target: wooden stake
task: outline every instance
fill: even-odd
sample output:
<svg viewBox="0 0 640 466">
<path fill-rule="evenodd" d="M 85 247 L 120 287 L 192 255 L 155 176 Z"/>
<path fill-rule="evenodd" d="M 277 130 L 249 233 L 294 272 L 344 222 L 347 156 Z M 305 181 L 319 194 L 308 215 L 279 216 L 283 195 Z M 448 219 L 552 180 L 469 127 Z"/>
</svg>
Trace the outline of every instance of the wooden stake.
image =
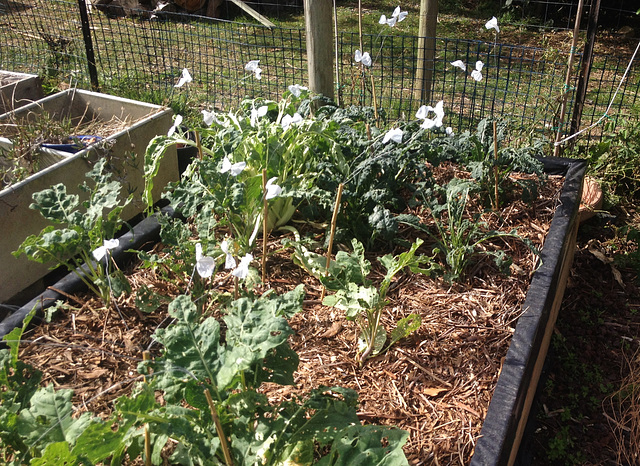
<svg viewBox="0 0 640 466">
<path fill-rule="evenodd" d="M 268 202 L 266 196 L 266 188 L 267 178 L 266 169 L 262 169 L 263 205 L 263 243 L 262 264 L 261 262 L 262 270 L 262 284 L 265 285 L 266 275 L 266 268 L 267 246 L 267 242 L 268 230 L 267 226 L 268 218 Z"/>
<path fill-rule="evenodd" d="M 202 160 L 203 158 L 203 154 L 200 137 L 199 133 L 196 129 L 195 134 L 195 139 L 198 152 L 198 156 L 199 160 Z"/>
<path fill-rule="evenodd" d="M 208 389 L 205 389 L 204 391 L 210 410 L 212 417 L 214 421 L 217 433 L 221 443 L 221 447 L 225 458 L 225 464 L 228 466 L 233 466 L 233 461 L 229 447 L 228 440 L 225 435 L 220 422 L 215 405 L 214 404 L 212 398 Z"/>
<path fill-rule="evenodd" d="M 150 433 L 148 424 L 145 424 L 144 430 L 145 446 L 145 466 L 152 466 L 151 455 L 151 450 Z"/>
<path fill-rule="evenodd" d="M 337 217 L 339 210 L 341 199 L 341 197 L 344 185 L 341 183 L 338 188 L 338 190 L 334 207 L 331 223 L 330 235 L 327 253 L 325 272 L 325 277 L 328 276 L 331 258 L 333 241 L 334 241 L 335 232 L 337 221 Z M 323 286 L 321 297 L 321 301 L 323 300 L 327 289 Z"/>
<path fill-rule="evenodd" d="M 493 124 L 493 131 L 494 153 L 494 165 L 493 169 L 494 175 L 494 194 L 495 198 L 494 207 L 497 212 L 499 205 L 499 201 L 498 197 L 499 193 L 498 178 L 498 164 L 497 166 L 498 158 L 497 135 L 497 123 L 494 119 Z"/>
<path fill-rule="evenodd" d="M 151 353 L 148 351 L 143 351 L 143 361 L 149 361 L 151 358 Z M 146 376 L 143 376 L 143 380 L 146 384 L 147 381 Z"/>
</svg>

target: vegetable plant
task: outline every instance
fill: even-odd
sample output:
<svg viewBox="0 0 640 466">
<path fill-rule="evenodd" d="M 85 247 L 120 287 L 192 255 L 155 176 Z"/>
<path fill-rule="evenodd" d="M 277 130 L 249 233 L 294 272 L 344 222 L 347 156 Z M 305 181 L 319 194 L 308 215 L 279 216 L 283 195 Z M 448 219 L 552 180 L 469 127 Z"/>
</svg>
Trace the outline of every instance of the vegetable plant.
<svg viewBox="0 0 640 466">
<path fill-rule="evenodd" d="M 387 294 L 395 276 L 405 268 L 417 273 L 431 274 L 435 267 L 430 257 L 414 255 L 423 242 L 420 238 L 406 251 L 396 256 L 388 254 L 378 259 L 386 269 L 386 273 L 382 281 L 378 286 L 374 286 L 368 276 L 371 270 L 371 263 L 365 258 L 363 245 L 355 239 L 352 242 L 353 251 L 349 253 L 339 251 L 327 270 L 325 258 L 309 251 L 299 244 L 295 245 L 295 261 L 322 281 L 327 289 L 337 291 L 323 299 L 323 305 L 332 306 L 345 311 L 346 319 L 355 321 L 361 329 L 358 344 L 359 359 L 361 364 L 368 358 L 384 352 L 399 340 L 407 336 L 420 327 L 421 319 L 419 315 L 412 314 L 398 321 L 395 328 L 388 334 L 381 322 L 385 307 L 388 305 Z M 425 263 L 429 264 L 428 268 L 421 267 Z"/>
<path fill-rule="evenodd" d="M 443 254 L 446 265 L 444 277 L 450 282 L 460 280 L 473 257 L 477 255 L 485 255 L 492 256 L 496 264 L 503 270 L 507 268 L 511 261 L 503 250 L 483 248 L 484 244 L 499 238 L 514 238 L 520 240 L 535 252 L 535 249 L 529 240 L 517 234 L 515 230 L 508 232 L 488 230 L 485 223 L 480 220 L 481 213 L 475 213 L 472 217 L 467 214 L 467 205 L 471 194 L 476 188 L 475 183 L 469 180 L 454 178 L 444 187 L 439 187 L 436 191 L 444 200 L 443 204 L 439 201 L 437 195 L 432 196 L 429 201 L 432 215 L 436 228 L 436 234 L 432 232 L 422 224 L 412 224 L 417 228 L 426 232 L 435 239 L 436 245 L 433 252 L 437 254 Z"/>
<path fill-rule="evenodd" d="M 512 179 L 508 176 L 514 171 L 536 174 L 540 180 L 544 178 L 542 162 L 537 158 L 543 155 L 543 141 L 536 141 L 532 144 L 517 148 L 508 146 L 503 147 L 507 136 L 508 122 L 502 119 L 496 120 L 487 118 L 480 121 L 474 133 L 467 131 L 449 138 L 442 138 L 434 142 L 441 152 L 442 157 L 464 164 L 479 185 L 481 195 L 494 210 L 498 210 L 501 202 L 512 190 L 513 185 L 517 185 L 523 192 L 525 199 L 533 199 L 537 194 L 537 185 L 533 180 L 523 179 Z"/>
<path fill-rule="evenodd" d="M 78 186 L 88 199 L 81 201 L 80 195 L 68 193 L 65 185 L 59 184 L 33 194 L 33 202 L 29 207 L 40 212 L 51 224 L 36 235 L 29 235 L 13 254 L 17 257 L 24 253 L 30 260 L 42 263 L 54 262 L 54 267 L 64 266 L 70 271 L 78 275 L 87 286 L 91 290 L 108 306 L 113 293 L 116 297 L 129 290 L 129 285 L 123 273 L 117 269 L 110 272 L 110 256 L 108 250 L 118 244 L 114 237 L 123 224 L 121 213 L 123 209 L 130 201 L 131 197 L 122 200 L 120 196 L 121 186 L 118 181 L 111 180 L 111 174 L 105 170 L 105 159 L 100 159 L 86 176 L 91 180 Z"/>
<path fill-rule="evenodd" d="M 222 318 L 224 326 L 211 316 L 203 319 L 189 296 L 181 295 L 170 304 L 169 311 L 174 320 L 166 329 L 157 329 L 154 337 L 163 347 L 162 356 L 140 364 L 140 370 L 146 378 L 131 395 L 118 398 L 110 419 L 104 420 L 87 413 L 74 418 L 70 390 L 56 390 L 51 386 L 38 389 L 39 375 L 16 359 L 21 328 L 8 335 L 10 350 L 0 350 L 0 418 L 1 450 L 8 464 L 74 464 L 121 463 L 127 454 L 131 460 L 141 457 L 149 464 L 162 464 L 164 460 L 161 454 L 169 441 L 172 445 L 170 464 L 222 464 L 255 465 L 298 464 L 347 465 L 360 456 L 376 463 L 408 465 L 402 449 L 409 433 L 397 429 L 360 424 L 356 414 L 357 396 L 353 390 L 336 387 L 318 387 L 304 399 L 295 398 L 273 404 L 258 390 L 263 383 L 291 384 L 299 360 L 288 344 L 288 336 L 293 332 L 285 319 L 301 309 L 304 290 L 300 287 L 282 296 L 265 295 L 259 298 L 242 298 L 231 303 Z M 322 449 L 329 450 L 324 456 L 318 454 Z M 156 396 L 162 392 L 162 403 Z"/>
</svg>

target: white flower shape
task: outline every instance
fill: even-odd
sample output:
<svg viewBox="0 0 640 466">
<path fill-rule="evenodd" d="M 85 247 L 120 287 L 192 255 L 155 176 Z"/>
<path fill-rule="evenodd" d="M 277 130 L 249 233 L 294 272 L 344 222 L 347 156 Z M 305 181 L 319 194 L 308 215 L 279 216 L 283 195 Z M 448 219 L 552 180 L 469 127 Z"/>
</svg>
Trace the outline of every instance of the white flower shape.
<svg viewBox="0 0 640 466">
<path fill-rule="evenodd" d="M 288 85 L 288 89 L 292 95 L 293 95 L 297 98 L 301 96 L 302 91 L 306 91 L 309 89 L 306 87 L 302 86 L 298 84 Z"/>
<path fill-rule="evenodd" d="M 248 253 L 240 260 L 240 263 L 237 268 L 236 268 L 230 273 L 234 276 L 240 279 L 244 279 L 248 276 L 249 270 L 249 266 L 253 258 L 252 254 Z"/>
<path fill-rule="evenodd" d="M 215 121 L 215 123 L 224 127 L 228 127 L 229 125 L 228 121 L 218 119 L 215 111 L 209 112 L 211 111 L 203 110 L 201 112 L 203 116 L 203 120 L 206 125 L 211 126 Z"/>
<path fill-rule="evenodd" d="M 167 136 L 172 136 L 180 125 L 182 124 L 183 118 L 181 115 L 176 115 L 173 126 L 168 130 Z"/>
<path fill-rule="evenodd" d="M 452 128 L 450 127 L 446 127 L 445 131 L 448 137 L 449 136 L 454 136 L 454 132 Z"/>
<path fill-rule="evenodd" d="M 235 177 L 239 175 L 243 171 L 246 166 L 246 162 L 238 162 L 232 164 L 228 157 L 226 155 L 222 162 L 222 168 L 220 169 L 220 173 L 230 172 L 231 175 Z"/>
<path fill-rule="evenodd" d="M 494 16 L 485 24 L 485 28 L 488 29 L 495 29 L 496 33 L 499 33 L 500 31 L 497 18 Z"/>
<path fill-rule="evenodd" d="M 359 49 L 355 51 L 355 62 L 359 62 L 368 67 L 372 66 L 372 60 L 370 55 L 369 52 L 366 52 L 362 53 Z"/>
<path fill-rule="evenodd" d="M 427 106 L 424 105 L 419 108 L 416 114 L 416 118 L 424 120 L 420 128 L 429 129 L 436 127 L 441 127 L 443 123 L 444 113 L 443 102 L 442 100 L 437 103 L 435 107 Z M 436 115 L 432 118 L 428 118 L 429 112 L 432 112 Z"/>
<path fill-rule="evenodd" d="M 236 262 L 229 250 L 229 242 L 225 239 L 220 245 L 221 249 L 225 254 L 225 269 L 232 269 L 236 267 Z"/>
<path fill-rule="evenodd" d="M 302 123 L 303 119 L 300 114 L 296 113 L 292 116 L 288 114 L 283 117 L 281 121 L 281 125 L 282 127 L 285 131 L 293 124 L 297 124 Z"/>
<path fill-rule="evenodd" d="M 267 182 L 265 187 L 266 189 L 265 198 L 268 200 L 276 197 L 280 195 L 282 191 L 282 188 L 274 183 L 277 178 L 278 177 L 271 177 Z"/>
<path fill-rule="evenodd" d="M 393 12 L 391 17 L 387 19 L 385 15 L 381 15 L 379 20 L 379 24 L 388 24 L 391 28 L 395 26 L 397 22 L 403 21 L 407 16 L 408 12 L 400 10 L 400 6 L 397 6 Z"/>
<path fill-rule="evenodd" d="M 258 118 L 265 116 L 268 110 L 268 106 L 262 106 L 257 109 L 253 108 L 252 108 L 251 112 L 250 121 L 251 126 L 254 127 L 256 126 Z"/>
<path fill-rule="evenodd" d="M 201 243 L 197 243 L 195 248 L 196 252 L 196 269 L 199 275 L 203 278 L 209 278 L 213 273 L 215 266 L 215 262 L 213 258 L 209 256 L 203 256 L 202 251 L 202 247 Z"/>
<path fill-rule="evenodd" d="M 260 60 L 250 60 L 245 66 L 245 70 L 254 73 L 255 77 L 259 80 L 261 79 L 261 75 L 262 69 L 258 66 Z"/>
<path fill-rule="evenodd" d="M 482 71 L 484 65 L 482 61 L 477 61 L 476 64 L 476 68 L 475 70 L 471 72 L 471 77 L 476 81 L 480 81 L 482 80 L 482 76 L 481 69 Z"/>
<path fill-rule="evenodd" d="M 182 74 L 178 81 L 174 86 L 174 87 L 178 88 L 183 86 L 185 83 L 189 83 L 193 81 L 192 77 L 189 72 L 185 67 L 182 71 Z"/>
<path fill-rule="evenodd" d="M 449 63 L 455 67 L 457 67 L 464 71 L 466 71 L 466 67 L 465 63 L 461 60 L 456 60 L 456 61 Z"/>
<path fill-rule="evenodd" d="M 398 128 L 396 128 L 389 130 L 385 135 L 382 142 L 384 144 L 385 144 L 391 140 L 392 141 L 396 143 L 401 143 L 402 141 L 403 133 L 402 129 Z"/>
<path fill-rule="evenodd" d="M 119 239 L 112 239 L 110 240 L 103 240 L 103 246 L 99 247 L 92 252 L 93 257 L 99 262 L 104 258 L 109 250 L 116 248 L 119 244 Z"/>
</svg>

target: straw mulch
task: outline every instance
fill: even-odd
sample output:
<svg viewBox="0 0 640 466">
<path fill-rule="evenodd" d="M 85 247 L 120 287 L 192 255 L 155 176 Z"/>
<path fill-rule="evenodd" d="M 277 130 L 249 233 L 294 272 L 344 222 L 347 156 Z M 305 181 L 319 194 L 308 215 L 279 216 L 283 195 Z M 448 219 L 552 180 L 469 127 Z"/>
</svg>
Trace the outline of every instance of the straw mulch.
<svg viewBox="0 0 640 466">
<path fill-rule="evenodd" d="M 500 274 L 490 260 L 482 259 L 473 264 L 465 281 L 451 285 L 439 278 L 416 275 L 403 275 L 392 285 L 383 323 L 388 332 L 399 319 L 413 313 L 421 315 L 422 325 L 414 334 L 396 344 L 387 352 L 367 360 L 361 368 L 356 358 L 357 325 L 345 320 L 341 311 L 321 305 L 321 285 L 292 263 L 286 253 L 277 252 L 281 243 L 275 237 L 270 243 L 267 287 L 282 292 L 304 282 L 307 294 L 303 311 L 289 321 L 296 333 L 291 337 L 291 345 L 301 359 L 294 386 L 266 386 L 262 389 L 274 402 L 305 393 L 320 385 L 349 387 L 358 391 L 360 403 L 358 414 L 363 422 L 398 426 L 411 434 L 404 449 L 411 464 L 469 464 L 527 289 L 538 257 L 517 240 L 508 240 L 493 244 L 506 250 L 513 259 L 510 275 Z M 42 325 L 29 332 L 20 357 L 44 372 L 43 383 L 52 383 L 58 388 L 74 388 L 76 408 L 107 415 L 115 398 L 129 391 L 134 381 L 140 379 L 135 367 L 151 340 L 150 335 L 167 315 L 159 311 L 148 315 L 136 310 L 132 296 L 117 301 L 122 317 L 115 308 L 104 310 L 97 301 L 79 295 L 71 300 L 72 309 L 61 311 L 50 324 Z M 552 177 L 542 190 L 540 198 L 531 206 L 518 201 L 503 210 L 501 215 L 487 214 L 482 218 L 493 227 L 508 231 L 517 226 L 519 234 L 530 239 L 540 248 L 556 206 L 562 180 Z M 177 289 L 166 289 L 167 284 L 155 281 L 153 271 L 137 271 L 130 277 L 134 291 L 142 282 L 164 293 L 175 293 Z M 215 282 L 217 289 L 231 288 L 225 273 L 219 273 Z M 374 266 L 374 277 L 382 278 L 382 271 L 373 254 L 369 259 Z M 414 232 L 407 231 L 402 233 L 410 239 Z"/>
</svg>

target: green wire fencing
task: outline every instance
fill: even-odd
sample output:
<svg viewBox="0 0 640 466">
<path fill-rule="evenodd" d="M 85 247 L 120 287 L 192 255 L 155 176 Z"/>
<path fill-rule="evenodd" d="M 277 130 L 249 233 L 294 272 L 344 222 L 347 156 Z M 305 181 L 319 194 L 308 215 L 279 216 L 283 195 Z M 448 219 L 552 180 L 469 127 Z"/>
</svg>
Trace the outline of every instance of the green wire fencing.
<svg viewBox="0 0 640 466">
<path fill-rule="evenodd" d="M 65 85 L 91 88 L 88 67 L 94 66 L 100 91 L 121 96 L 184 108 L 229 110 L 237 107 L 245 97 L 278 100 L 289 85 L 307 83 L 306 38 L 304 28 L 274 27 L 229 21 L 179 13 L 136 11 L 127 16 L 118 16 L 107 8 L 89 8 L 87 25 L 83 25 L 79 13 L 82 3 L 60 0 L 0 0 L 0 69 L 37 73 L 52 87 Z M 360 48 L 360 34 L 341 30 L 337 36 L 335 92 L 340 105 L 374 105 L 384 110 L 386 121 L 411 120 L 421 105 L 444 101 L 446 125 L 457 131 L 469 129 L 486 116 L 506 116 L 526 134 L 544 135 L 553 140 L 559 128 L 566 134 L 572 116 L 578 75 L 583 66 L 581 54 L 575 57 L 569 85 L 565 83 L 569 53 L 556 50 L 454 38 L 436 38 L 434 59 L 427 64 L 433 75 L 429 90 L 429 101 L 422 101 L 416 71 L 419 37 L 410 35 L 363 34 L 362 49 L 371 53 L 372 65 L 367 67 L 355 61 L 355 51 Z M 609 119 L 639 117 L 640 72 L 636 62 L 632 63 L 627 77 L 614 99 L 614 94 L 629 63 L 629 57 L 595 56 L 582 117 L 582 127 L 599 120 L 613 98 Z M 185 67 L 195 80 L 182 88 L 174 87 Z M 260 60 L 261 79 L 244 67 L 250 60 Z M 566 95 L 567 118 L 561 124 L 558 120 L 562 99 Z M 583 136 L 597 139 L 601 130 L 597 127 Z M 466 70 L 451 64 L 459 60 L 464 63 Z M 478 70 L 483 79 L 477 80 L 471 75 Z M 94 54 L 94 63 L 88 57 L 90 47 Z M 477 62 L 483 62 L 482 70 L 477 69 Z"/>
</svg>

